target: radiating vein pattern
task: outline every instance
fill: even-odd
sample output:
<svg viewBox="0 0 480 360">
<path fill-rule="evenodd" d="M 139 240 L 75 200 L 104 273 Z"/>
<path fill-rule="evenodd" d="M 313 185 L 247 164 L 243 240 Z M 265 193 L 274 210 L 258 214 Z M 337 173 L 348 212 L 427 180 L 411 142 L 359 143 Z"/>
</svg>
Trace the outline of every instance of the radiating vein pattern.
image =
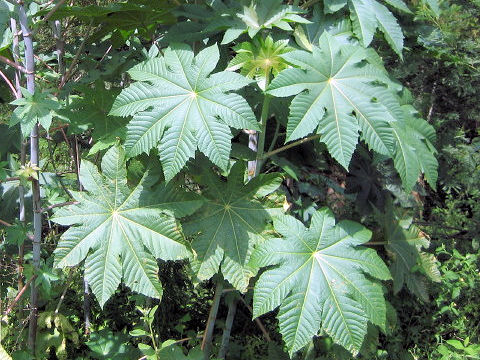
<svg viewBox="0 0 480 360">
<path fill-rule="evenodd" d="M 264 198 L 269 192 L 273 192 L 281 183 L 282 177 L 277 174 L 260 175 L 244 185 L 245 164 L 238 162 L 232 168 L 226 182 L 222 181 L 213 173 L 209 171 L 203 171 L 201 182 L 206 188 L 203 195 L 206 199 L 205 204 L 189 219 L 184 224 L 185 233 L 193 237 L 192 247 L 198 257 L 192 262 L 195 273 L 199 280 L 207 280 L 220 271 L 226 280 L 242 292 L 246 291 L 250 278 L 256 274 L 257 268 L 248 264 L 254 246 L 265 240 L 267 226 L 273 212 L 279 212 L 281 204 L 273 203 Z M 262 196 L 254 196 L 260 192 Z"/>
<path fill-rule="evenodd" d="M 329 152 L 344 168 L 348 169 L 353 153 L 356 148 L 359 138 L 366 142 L 370 149 L 394 159 L 394 163 L 406 188 L 411 189 L 422 171 L 431 185 L 435 187 L 437 162 L 433 156 L 435 148 L 423 134 L 416 133 L 415 128 L 425 128 L 429 126 L 425 121 L 419 118 L 414 118 L 403 109 L 392 82 L 381 65 L 369 63 L 368 51 L 359 45 L 351 44 L 347 45 L 325 31 L 318 41 L 318 47 L 312 45 L 312 52 L 297 50 L 280 55 L 294 66 L 281 72 L 272 82 L 267 92 L 278 97 L 295 96 L 290 105 L 290 112 L 287 124 L 287 141 L 299 139 L 315 131 L 321 135 L 320 140 L 325 143 Z M 425 156 L 414 156 L 415 150 Z"/>
<path fill-rule="evenodd" d="M 61 225 L 71 226 L 62 236 L 55 251 L 55 263 L 57 267 L 75 266 L 85 259 L 85 275 L 92 290 L 102 307 L 115 291 L 122 280 L 134 291 L 151 297 L 160 298 L 162 294 L 162 287 L 157 275 L 158 268 L 156 259 L 175 260 L 187 257 L 188 252 L 180 226 L 174 218 L 174 214 L 189 215 L 200 206 L 202 202 L 189 195 L 177 191 L 175 196 L 165 196 L 165 186 L 161 184 L 155 192 L 151 191 L 148 186 L 152 179 L 148 172 L 139 184 L 132 189 L 128 188 L 124 153 L 121 147 L 114 146 L 104 155 L 101 165 L 103 176 L 95 165 L 85 160 L 81 163 L 80 180 L 86 192 L 71 192 L 78 204 L 67 206 L 56 211 L 52 220 Z"/>
<path fill-rule="evenodd" d="M 126 149 L 128 156 L 134 156 L 158 146 L 166 181 L 174 177 L 185 165 L 188 159 L 194 157 L 197 148 L 215 164 L 226 171 L 228 165 L 232 136 L 230 128 L 259 130 L 254 114 L 245 99 L 231 91 L 238 90 L 250 82 L 240 74 L 225 71 L 210 75 L 219 61 L 219 51 L 217 45 L 206 48 L 194 56 L 193 51 L 186 45 L 173 45 L 165 50 L 163 57 L 152 58 L 136 66 L 128 72 L 135 82 L 121 92 L 112 107 L 111 114 L 124 117 L 133 116 L 127 127 Z"/>
<path fill-rule="evenodd" d="M 323 208 L 314 213 L 308 230 L 302 223 L 291 216 L 285 215 L 274 217 L 274 229 L 285 238 L 269 239 L 258 246 L 252 255 L 250 263 L 255 266 L 270 267 L 261 274 L 255 286 L 254 299 L 254 318 L 280 307 L 278 315 L 280 330 L 291 354 L 302 348 L 322 329 L 336 342 L 355 354 L 360 350 L 367 331 L 367 321 L 384 328 L 386 319 L 386 308 L 382 288 L 374 279 L 386 280 L 390 278 L 390 274 L 386 266 L 374 250 L 358 246 L 370 240 L 371 232 L 359 224 L 351 221 L 342 221 L 337 224 L 330 210 Z"/>
</svg>

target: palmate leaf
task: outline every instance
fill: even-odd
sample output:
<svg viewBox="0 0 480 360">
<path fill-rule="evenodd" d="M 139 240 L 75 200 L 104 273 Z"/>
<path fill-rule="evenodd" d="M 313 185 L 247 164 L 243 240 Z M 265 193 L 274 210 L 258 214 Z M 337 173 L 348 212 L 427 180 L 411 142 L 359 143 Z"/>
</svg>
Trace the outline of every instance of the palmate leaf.
<svg viewBox="0 0 480 360">
<path fill-rule="evenodd" d="M 387 41 L 394 51 L 402 58 L 403 40 L 404 38 L 402 30 L 393 14 L 389 10 L 387 7 L 375 0 L 349 0 L 348 4 L 354 32 L 365 47 L 369 45 L 373 39 L 374 34 L 377 28 L 382 31 Z"/>
<path fill-rule="evenodd" d="M 311 52 L 314 44 L 318 46 L 320 37 L 325 31 L 336 38 L 339 43 L 348 44 L 356 43 L 357 41 L 354 36 L 350 20 L 343 16 L 336 14 L 333 15 L 324 13 L 318 4 L 313 10 L 312 22 L 309 24 L 298 26 L 295 30 L 294 36 L 298 44 L 303 48 Z"/>
<path fill-rule="evenodd" d="M 262 174 L 245 184 L 244 177 L 246 168 L 245 163 L 238 161 L 232 168 L 226 182 L 221 180 L 217 175 L 210 171 L 203 171 L 199 181 L 207 187 L 203 194 L 207 200 L 200 210 L 184 223 L 184 230 L 186 235 L 195 236 L 191 246 L 198 256 L 193 263 L 193 268 L 199 280 L 207 280 L 217 273 L 220 269 L 225 279 L 241 292 L 246 291 L 250 278 L 256 274 L 257 268 L 248 264 L 253 247 L 264 240 L 266 236 L 265 232 L 272 213 L 280 213 L 281 205 L 267 201 L 264 197 L 278 188 L 283 178 L 277 174 Z"/>
<path fill-rule="evenodd" d="M 285 97 L 297 94 L 290 105 L 290 111 L 287 127 L 287 141 L 295 140 L 305 136 L 316 130 L 332 156 L 347 169 L 359 137 L 366 142 L 370 149 L 392 158 L 405 188 L 410 191 L 422 171 L 430 185 L 435 188 L 438 163 L 434 156 L 436 151 L 433 145 L 435 138 L 434 130 L 425 120 L 418 118 L 410 105 L 401 105 L 397 94 L 393 92 L 395 86 L 375 57 L 360 46 L 355 44 L 343 45 L 331 33 L 324 32 L 318 41 L 319 47 L 312 45 L 312 53 L 304 51 L 293 51 L 280 56 L 300 68 L 292 68 L 282 71 L 272 82 L 267 91 L 274 96 Z"/>
<path fill-rule="evenodd" d="M 45 129 L 48 130 L 52 122 L 53 114 L 54 111 L 60 108 L 60 103 L 54 98 L 47 93 L 39 92 L 32 94 L 27 90 L 22 88 L 22 93 L 24 97 L 15 100 L 10 104 L 19 106 L 13 111 L 12 117 L 10 123 L 10 127 L 20 123 L 22 135 L 25 137 L 29 136 L 34 127 L 37 122 Z"/>
<path fill-rule="evenodd" d="M 373 278 L 384 280 L 391 278 L 386 266 L 374 250 L 357 246 L 369 241 L 371 232 L 359 224 L 351 221 L 342 221 L 335 225 L 335 218 L 329 209 L 323 208 L 314 213 L 309 230 L 294 217 L 285 215 L 274 218 L 274 227 L 284 238 L 271 239 L 259 245 L 252 255 L 251 263 L 259 267 L 275 266 L 266 270 L 260 277 L 255 286 L 253 316 L 257 317 L 280 306 L 278 315 L 280 330 L 291 354 L 302 348 L 322 329 L 336 342 L 355 354 L 360 350 L 367 328 L 368 321 L 385 328 L 386 316 L 386 307 L 381 286 Z"/>
<path fill-rule="evenodd" d="M 57 113 L 69 119 L 71 131 L 82 132 L 88 129 L 93 129 L 92 137 L 95 142 L 112 134 L 119 136 L 124 130 L 126 123 L 125 119 L 118 117 L 108 116 L 108 109 L 110 109 L 115 99 L 119 92 L 114 89 L 107 90 L 102 81 L 97 81 L 93 87 L 82 85 L 76 87 L 75 89 L 83 94 L 77 97 L 72 97 L 68 106 Z"/>
<path fill-rule="evenodd" d="M 129 71 L 130 76 L 137 81 L 121 92 L 113 106 L 110 115 L 121 116 L 134 116 L 127 127 L 126 149 L 129 156 L 134 156 L 143 152 L 147 152 L 160 142 L 159 151 L 166 180 L 173 178 L 184 166 L 189 158 L 193 157 L 197 148 L 206 155 L 215 164 L 225 170 L 228 164 L 232 137 L 229 126 L 239 129 L 250 129 L 259 130 L 255 117 L 248 103 L 240 96 L 229 91 L 241 89 L 250 82 L 239 74 L 231 72 L 220 72 L 209 76 L 219 61 L 219 51 L 216 45 L 203 49 L 195 58 L 192 50 L 187 45 L 175 45 L 165 50 L 163 57 L 151 59 L 136 66 Z"/>
<path fill-rule="evenodd" d="M 435 140 L 435 132 L 432 126 L 422 119 L 414 116 L 416 111 L 409 105 L 402 106 L 405 116 L 405 121 L 394 124 L 392 126 L 396 147 L 394 158 L 394 163 L 397 170 L 407 191 L 411 190 L 416 182 L 420 172 L 423 172 L 427 181 L 433 189 L 436 189 L 438 162 L 435 157 L 436 150 L 433 144 Z"/>
<path fill-rule="evenodd" d="M 184 209 L 179 199 L 180 193 L 173 198 L 162 198 L 163 189 L 153 193 L 147 190 L 152 179 L 147 173 L 140 183 L 131 191 L 127 185 L 125 159 L 123 151 L 120 147 L 114 146 L 104 156 L 101 164 L 103 177 L 94 164 L 84 160 L 80 169 L 80 181 L 87 192 L 71 192 L 78 204 L 62 208 L 56 211 L 52 220 L 59 224 L 67 226 L 74 225 L 63 234 L 55 252 L 55 263 L 56 267 L 75 266 L 85 258 L 85 275 L 97 299 L 102 307 L 115 291 L 122 279 L 132 290 L 151 297 L 160 298 L 162 294 L 162 287 L 157 276 L 158 269 L 156 259 L 173 260 L 184 258 L 188 255 L 183 236 L 173 214 L 183 209 L 183 215 L 193 212 L 201 203 L 192 206 L 192 199 L 188 198 Z"/>
<path fill-rule="evenodd" d="M 322 135 L 321 141 L 325 142 L 330 153 L 341 165 L 347 168 L 358 141 L 359 133 L 371 149 L 388 156 L 394 152 L 394 140 L 390 123 L 403 119 L 403 113 L 396 97 L 385 87 L 377 83 L 390 83 L 383 70 L 365 62 L 367 54 L 362 47 L 353 45 L 343 46 L 330 33 L 324 32 L 319 41 L 319 47 L 313 47 L 313 53 L 302 51 L 294 51 L 281 56 L 298 67 L 285 70 L 274 79 L 268 90 L 271 95 L 284 97 L 298 94 L 293 100 L 290 107 L 290 114 L 287 127 L 287 141 L 298 139 L 316 130 Z"/>
<path fill-rule="evenodd" d="M 375 0 L 325 0 L 323 12 L 326 14 L 335 13 L 348 6 L 349 11 L 354 33 L 365 48 L 370 44 L 377 29 L 381 31 L 391 48 L 402 58 L 403 42 L 404 38 L 402 30 L 395 17 L 386 6 Z M 387 0 L 386 3 L 406 13 L 412 13 L 402 0 Z"/>
<path fill-rule="evenodd" d="M 436 282 L 442 281 L 437 266 L 437 261 L 434 255 L 424 252 L 423 249 L 428 248 L 430 242 L 425 233 L 424 233 L 412 223 L 412 218 L 407 215 L 399 214 L 395 212 L 391 201 L 388 201 L 385 214 L 377 213 L 377 217 L 383 220 L 383 228 L 385 239 L 387 243 L 386 248 L 392 260 L 390 267 L 393 280 L 394 293 L 396 294 L 405 286 L 414 294 L 424 301 L 428 301 L 429 298 L 426 279 Z"/>
</svg>

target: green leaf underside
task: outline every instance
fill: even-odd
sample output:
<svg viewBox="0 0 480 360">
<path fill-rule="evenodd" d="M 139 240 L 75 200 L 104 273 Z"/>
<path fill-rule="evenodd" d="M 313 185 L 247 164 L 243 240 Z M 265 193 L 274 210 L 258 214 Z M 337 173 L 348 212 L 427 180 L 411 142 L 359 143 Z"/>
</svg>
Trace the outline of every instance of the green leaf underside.
<svg viewBox="0 0 480 360">
<path fill-rule="evenodd" d="M 330 210 L 324 208 L 314 213 L 309 230 L 294 217 L 285 215 L 274 218 L 274 227 L 284 238 L 270 239 L 258 246 L 252 256 L 251 263 L 261 267 L 271 266 L 260 277 L 255 286 L 253 316 L 257 317 L 280 306 L 278 316 L 281 332 L 291 354 L 302 348 L 322 329 L 336 342 L 355 354 L 360 350 L 367 328 L 368 320 L 384 329 L 386 318 L 386 307 L 381 286 L 373 278 L 384 280 L 391 278 L 388 269 L 374 250 L 357 246 L 370 240 L 371 232 L 359 224 L 351 221 L 342 221 L 335 225 L 335 219 Z"/>
<path fill-rule="evenodd" d="M 280 212 L 282 208 L 275 208 L 276 204 L 271 206 L 266 200 L 256 200 L 254 196 L 263 197 L 274 191 L 281 183 L 282 177 L 277 174 L 263 174 L 244 184 L 245 163 L 238 162 L 233 166 L 226 182 L 222 181 L 212 172 L 206 171 L 202 172 L 201 181 L 207 188 L 204 194 L 206 202 L 192 218 L 184 223 L 184 230 L 186 235 L 195 236 L 191 246 L 198 256 L 192 265 L 198 280 L 208 280 L 220 270 L 226 280 L 241 292 L 246 291 L 250 278 L 254 276 L 258 269 L 248 264 L 253 247 L 266 239 L 265 231 L 272 212 Z"/>
<path fill-rule="evenodd" d="M 394 140 L 390 123 L 402 119 L 403 114 L 398 101 L 390 91 L 377 83 L 385 83 L 389 81 L 382 70 L 365 62 L 366 52 L 362 47 L 353 45 L 344 46 L 326 32 L 319 38 L 319 47 L 313 46 L 313 53 L 302 51 L 295 51 L 282 55 L 286 60 L 299 67 L 285 70 L 274 79 L 268 91 L 271 95 L 284 97 L 298 94 L 291 103 L 287 129 L 287 141 L 298 139 L 307 135 L 316 129 L 322 135 L 321 141 L 325 142 L 330 153 L 341 165 L 347 168 L 358 141 L 359 132 L 370 148 L 382 154 L 391 154 L 394 149 Z"/>
<path fill-rule="evenodd" d="M 78 204 L 62 208 L 56 211 L 52 220 L 64 226 L 73 225 L 63 234 L 55 252 L 55 263 L 57 267 L 75 266 L 85 258 L 85 275 L 97 299 L 102 307 L 115 291 L 122 279 L 132 290 L 151 297 L 160 298 L 162 294 L 162 287 L 157 276 L 158 268 L 156 259 L 173 260 L 184 258 L 188 255 L 183 236 L 172 212 L 171 201 L 167 201 L 162 206 L 162 199 L 151 200 L 155 193 L 148 192 L 148 183 L 152 181 L 148 173 L 137 186 L 130 190 L 126 182 L 126 172 L 124 151 L 116 145 L 104 155 L 101 166 L 103 177 L 98 171 L 95 165 L 85 160 L 81 163 L 80 174 L 80 181 L 87 192 L 71 192 Z M 196 207 L 187 209 L 190 214 Z M 182 206 L 178 201 L 176 206 Z"/>
<path fill-rule="evenodd" d="M 215 164 L 225 170 L 228 164 L 232 136 L 230 128 L 259 130 L 256 119 L 248 103 L 240 96 L 230 92 L 244 87 L 250 81 L 239 74 L 231 72 L 220 72 L 209 76 L 219 61 L 218 47 L 214 45 L 203 50 L 194 57 L 193 51 L 186 45 L 173 45 L 165 50 L 163 57 L 151 59 L 132 68 L 129 73 L 135 82 L 122 92 L 117 98 L 111 111 L 111 115 L 122 116 L 134 116 L 127 126 L 126 150 L 129 156 L 134 156 L 151 149 L 159 144 L 159 153 L 166 180 L 173 178 L 184 166 L 189 158 L 194 157 L 197 148 Z"/>
</svg>

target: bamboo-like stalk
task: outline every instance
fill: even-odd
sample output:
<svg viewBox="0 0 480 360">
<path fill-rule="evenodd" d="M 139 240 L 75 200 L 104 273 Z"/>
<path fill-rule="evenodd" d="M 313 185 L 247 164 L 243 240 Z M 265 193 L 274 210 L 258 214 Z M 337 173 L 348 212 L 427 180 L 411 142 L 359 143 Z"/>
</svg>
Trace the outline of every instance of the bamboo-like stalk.
<svg viewBox="0 0 480 360">
<path fill-rule="evenodd" d="M 228 306 L 228 311 L 223 334 L 222 339 L 222 343 L 219 352 L 218 359 L 225 359 L 227 353 L 233 324 L 237 308 L 237 303 L 238 303 L 237 299 L 233 299 Z"/>
<path fill-rule="evenodd" d="M 23 37 L 25 52 L 25 64 L 27 85 L 27 89 L 32 95 L 35 91 L 35 66 L 33 41 L 31 31 L 28 24 L 28 20 L 24 6 L 22 1 L 18 1 L 18 11 L 19 21 Z M 33 219 L 34 235 L 32 247 L 32 260 L 34 271 L 38 270 L 40 263 L 42 232 L 42 224 L 41 203 L 39 181 L 32 178 L 33 210 Z M 28 340 L 28 345 L 32 352 L 35 353 L 35 349 L 38 311 L 37 307 L 38 299 L 38 290 L 34 282 L 31 283 L 31 295 L 30 300 L 31 304 Z M 39 147 L 38 124 L 36 124 L 33 129 L 30 136 L 30 161 L 34 167 L 39 165 Z"/>
<path fill-rule="evenodd" d="M 12 52 L 15 64 L 20 65 L 20 58 L 18 33 L 18 29 L 16 19 L 12 18 L 10 20 L 10 27 L 13 35 L 12 48 Z M 18 249 L 17 274 L 18 279 L 17 283 L 19 293 L 24 288 L 23 277 L 23 265 L 25 244 L 23 242 Z M 21 182 L 18 187 L 19 195 L 19 222 L 25 225 L 26 221 L 25 214 L 25 189 Z M 22 97 L 21 88 L 21 72 L 18 70 L 15 71 L 15 96 L 17 100 Z M 23 167 L 26 162 L 26 145 L 21 134 L 20 140 L 21 146 L 20 162 Z"/>
<path fill-rule="evenodd" d="M 223 278 L 218 278 L 212 304 L 209 315 L 205 331 L 202 342 L 201 347 L 204 353 L 204 359 L 207 360 L 210 358 L 210 353 L 211 351 L 213 334 L 215 322 L 217 315 L 220 302 L 224 286 L 223 282 Z"/>
</svg>

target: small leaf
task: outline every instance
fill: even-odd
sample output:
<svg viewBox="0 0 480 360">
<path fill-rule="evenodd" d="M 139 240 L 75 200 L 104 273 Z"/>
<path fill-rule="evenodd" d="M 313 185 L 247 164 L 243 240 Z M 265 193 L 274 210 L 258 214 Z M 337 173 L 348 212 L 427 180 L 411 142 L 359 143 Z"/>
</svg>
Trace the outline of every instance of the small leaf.
<svg viewBox="0 0 480 360">
<path fill-rule="evenodd" d="M 35 125 L 39 123 L 45 130 L 49 130 L 52 120 L 54 111 L 60 108 L 60 103 L 55 98 L 44 92 L 35 92 L 33 95 L 26 90 L 24 88 L 21 93 L 25 96 L 10 103 L 13 105 L 17 105 L 17 108 L 13 111 L 10 126 L 14 126 L 20 122 L 22 134 L 25 137 L 29 136 Z"/>
</svg>

